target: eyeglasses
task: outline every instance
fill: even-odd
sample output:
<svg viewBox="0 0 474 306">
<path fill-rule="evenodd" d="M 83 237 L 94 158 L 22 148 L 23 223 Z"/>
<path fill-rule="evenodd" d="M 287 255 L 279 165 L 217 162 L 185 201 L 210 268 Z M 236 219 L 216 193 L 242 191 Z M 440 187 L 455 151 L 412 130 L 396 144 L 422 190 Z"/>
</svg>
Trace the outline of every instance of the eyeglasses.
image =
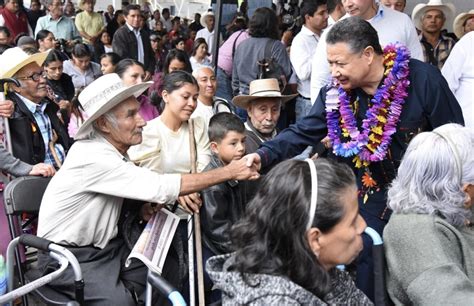
<svg viewBox="0 0 474 306">
<path fill-rule="evenodd" d="M 22 80 L 31 80 L 36 82 L 40 81 L 41 78 L 46 78 L 46 72 L 43 71 L 39 73 L 37 72 L 29 76 L 23 77 L 18 77 L 15 79 Z"/>
</svg>

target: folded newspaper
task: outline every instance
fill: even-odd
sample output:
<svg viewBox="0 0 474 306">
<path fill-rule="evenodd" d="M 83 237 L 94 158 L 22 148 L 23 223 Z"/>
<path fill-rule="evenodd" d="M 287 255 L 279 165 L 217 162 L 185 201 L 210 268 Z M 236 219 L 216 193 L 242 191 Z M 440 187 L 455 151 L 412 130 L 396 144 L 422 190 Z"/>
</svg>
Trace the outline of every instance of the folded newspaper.
<svg viewBox="0 0 474 306">
<path fill-rule="evenodd" d="M 124 265 L 127 267 L 131 264 L 131 259 L 135 258 L 140 260 L 152 271 L 161 275 L 165 260 L 174 235 L 176 231 L 180 218 L 163 207 L 161 210 L 151 217 L 133 248 Z"/>
</svg>

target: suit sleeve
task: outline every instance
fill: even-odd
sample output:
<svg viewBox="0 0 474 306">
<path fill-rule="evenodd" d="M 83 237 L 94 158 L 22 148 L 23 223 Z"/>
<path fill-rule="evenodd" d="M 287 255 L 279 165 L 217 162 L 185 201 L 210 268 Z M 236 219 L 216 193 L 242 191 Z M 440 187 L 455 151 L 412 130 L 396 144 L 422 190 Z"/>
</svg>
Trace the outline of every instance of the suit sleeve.
<svg viewBox="0 0 474 306">
<path fill-rule="evenodd" d="M 262 160 L 262 166 L 265 167 L 273 165 L 283 160 L 290 158 L 299 154 L 308 146 L 315 146 L 327 135 L 327 131 L 325 113 L 325 101 L 326 89 L 323 88 L 318 97 L 309 114 L 301 120 L 284 130 L 273 140 L 263 143 L 261 148 L 256 151 L 260 156 Z"/>
<path fill-rule="evenodd" d="M 425 111 L 428 116 L 428 121 L 433 129 L 447 123 L 456 123 L 464 125 L 464 121 L 461 108 L 456 98 L 450 89 L 448 84 L 437 68 L 429 66 L 430 71 L 428 79 L 426 80 L 425 93 L 424 106 L 423 105 Z"/>
<path fill-rule="evenodd" d="M 116 53 L 122 58 L 129 58 L 129 52 L 127 52 L 128 49 L 127 44 L 125 40 L 125 33 L 119 29 L 114 35 L 112 42 L 113 49 L 115 53 Z"/>
</svg>

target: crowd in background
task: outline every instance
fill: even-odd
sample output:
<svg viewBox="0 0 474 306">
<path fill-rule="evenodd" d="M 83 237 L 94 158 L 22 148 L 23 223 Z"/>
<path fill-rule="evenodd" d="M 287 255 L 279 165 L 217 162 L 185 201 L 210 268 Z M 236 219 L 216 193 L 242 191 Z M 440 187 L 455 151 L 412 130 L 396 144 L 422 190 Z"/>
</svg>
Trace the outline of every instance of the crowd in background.
<svg viewBox="0 0 474 306">
<path fill-rule="evenodd" d="M 363 233 L 367 225 L 386 237 L 390 298 L 397 304 L 449 301 L 450 297 L 426 288 L 425 283 L 438 278 L 449 284 L 452 301 L 473 300 L 474 276 L 474 240 L 470 211 L 474 196 L 472 166 L 474 115 L 474 10 L 456 15 L 454 5 L 437 0 L 418 4 L 410 15 L 404 12 L 406 0 L 312 0 L 256 9 L 250 17 L 244 0 L 229 24 L 218 26 L 213 10 L 195 13 L 193 20 L 171 15 L 169 8 L 152 10 L 149 2 L 142 6 L 125 2 L 118 9 L 109 4 L 106 11 L 95 11 L 96 0 L 81 0 L 76 8 L 72 2 L 32 0 L 29 9 L 19 0 L 5 0 L 0 12 L 0 76 L 16 78 L 22 85 L 11 84 L 5 101 L 0 102 L 0 115 L 10 117 L 13 151 L 0 150 L 7 171 L 15 175 L 53 175 L 57 170 L 68 184 L 73 162 L 82 167 L 77 148 L 97 154 L 104 136 L 130 165 L 110 178 L 109 184 L 91 187 L 95 194 L 108 194 L 118 174 L 131 179 L 126 170 L 167 186 L 167 196 L 147 195 L 143 185 L 133 192 L 120 191 L 114 200 L 121 205 L 124 197 L 148 201 L 176 199 L 176 205 L 167 206 L 182 218 L 163 273 L 179 290 L 186 290 L 187 275 L 182 263 L 186 254 L 185 215 L 200 213 L 203 230 L 204 261 L 209 259 L 205 279 L 207 301 L 228 303 L 371 304 L 375 299 L 372 258 L 369 252 L 371 242 Z M 65 230 L 57 221 L 53 203 L 71 209 L 57 180 L 45 198 L 39 234 L 63 245 L 87 246 L 90 255 L 96 248 L 108 250 L 115 240 L 117 223 L 111 226 L 101 219 L 86 240 L 72 230 L 80 231 L 83 220 Z M 366 137 L 373 146 L 383 143 L 386 151 L 371 161 L 348 159 L 357 149 L 336 143 L 334 134 L 360 137 L 343 115 L 330 126 L 333 98 L 343 92 L 347 100 L 346 113 L 355 113 L 353 125 L 365 126 L 368 121 L 362 116 L 378 107 L 377 97 L 397 97 L 400 109 L 383 110 L 372 118 L 380 124 L 393 124 L 390 136 L 387 129 Z M 180 179 L 171 175 L 191 173 L 194 161 L 198 173 L 234 166 L 248 154 L 263 168 L 264 178 L 254 183 L 238 179 L 204 180 L 200 188 L 168 187 Z M 89 105 L 120 89 L 113 87 L 116 81 L 133 92 L 139 104 L 120 122 L 118 108 L 111 106 L 104 112 Z M 169 183 L 135 169 L 135 165 L 171 179 Z M 426 263 L 413 252 L 440 252 Z M 358 44 L 349 36 L 351 27 L 362 37 Z M 86 139 L 97 141 L 93 151 L 83 147 Z M 97 260 L 93 269 L 110 269 L 107 264 Z M 391 69 L 397 69 L 385 93 L 378 91 L 392 78 Z M 120 211 L 109 210 L 112 219 L 118 222 Z M 89 198 L 90 203 L 106 203 L 106 198 Z M 194 143 L 196 158 L 192 160 L 190 134 Z M 72 196 L 77 202 L 87 185 Z M 345 263 L 350 274 L 334 267 Z M 87 212 L 103 215 L 89 204 Z M 315 155 L 323 158 L 312 162 L 304 159 Z M 108 166 L 106 153 L 97 157 Z M 419 236 L 402 233 L 421 229 Z M 392 144 L 383 142 L 394 133 Z M 445 161 L 447 155 L 454 156 L 454 161 Z M 87 297 L 101 300 L 93 292 Z M 119 294 L 109 301 L 121 301 Z M 343 124 L 341 131 L 331 128 Z M 309 217 L 305 201 L 310 203 Z"/>
</svg>

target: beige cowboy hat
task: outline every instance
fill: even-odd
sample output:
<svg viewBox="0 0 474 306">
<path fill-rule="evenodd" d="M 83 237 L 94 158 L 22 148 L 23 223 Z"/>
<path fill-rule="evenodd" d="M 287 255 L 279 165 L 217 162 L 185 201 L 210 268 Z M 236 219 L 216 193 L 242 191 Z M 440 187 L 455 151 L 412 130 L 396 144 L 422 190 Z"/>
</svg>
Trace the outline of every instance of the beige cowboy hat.
<svg viewBox="0 0 474 306">
<path fill-rule="evenodd" d="M 474 9 L 473 9 L 466 13 L 465 11 L 457 16 L 456 17 L 453 24 L 453 28 L 454 32 L 459 39 L 465 34 L 464 29 L 464 25 L 467 19 L 474 17 Z"/>
<path fill-rule="evenodd" d="M 434 9 L 439 10 L 443 12 L 446 19 L 444 25 L 444 27 L 450 31 L 453 29 L 450 29 L 456 11 L 455 7 L 452 3 L 448 3 L 444 4 L 441 0 L 431 0 L 427 3 L 420 3 L 415 6 L 412 13 L 412 19 L 416 27 L 420 30 L 422 29 L 421 17 L 428 11 Z"/>
<path fill-rule="evenodd" d="M 12 77 L 21 69 L 27 65 L 31 63 L 35 62 L 41 67 L 49 53 L 49 51 L 29 55 L 22 50 L 22 49 L 18 47 L 14 47 L 6 50 L 0 57 L 0 78 L 7 78 Z"/>
<path fill-rule="evenodd" d="M 98 78 L 86 87 L 79 95 L 79 101 L 83 108 L 87 118 L 79 129 L 74 138 L 77 140 L 86 138 L 92 132 L 92 123 L 102 115 L 131 96 L 137 97 L 142 94 L 145 90 L 149 88 L 152 82 L 146 82 L 129 86 L 125 85 L 117 74 L 111 73 Z"/>
<path fill-rule="evenodd" d="M 246 109 L 249 103 L 256 100 L 263 98 L 271 98 L 280 99 L 283 104 L 297 96 L 297 94 L 287 95 L 282 95 L 280 91 L 279 84 L 277 79 L 272 78 L 270 79 L 258 79 L 250 82 L 249 91 L 249 95 L 242 95 L 234 97 L 232 101 L 234 105 L 235 105 L 241 108 Z"/>
<path fill-rule="evenodd" d="M 207 25 L 206 22 L 206 18 L 209 16 L 215 17 L 214 13 L 211 11 L 207 11 L 201 16 L 200 21 L 201 26 L 205 27 L 206 29 Z"/>
</svg>

